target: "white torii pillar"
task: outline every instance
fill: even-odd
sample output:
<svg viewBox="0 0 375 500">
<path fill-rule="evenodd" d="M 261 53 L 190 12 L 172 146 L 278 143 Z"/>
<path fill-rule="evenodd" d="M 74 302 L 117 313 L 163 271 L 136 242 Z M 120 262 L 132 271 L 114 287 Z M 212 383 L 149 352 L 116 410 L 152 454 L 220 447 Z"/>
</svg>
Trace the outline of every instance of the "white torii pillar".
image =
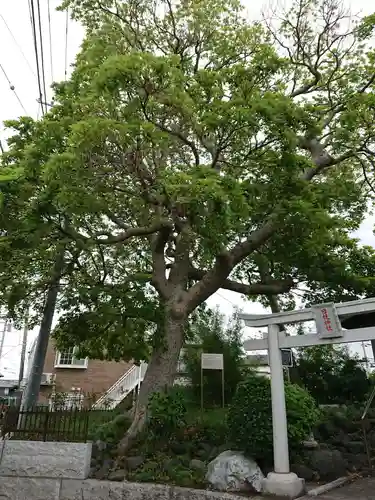
<svg viewBox="0 0 375 500">
<path fill-rule="evenodd" d="M 305 487 L 304 480 L 290 471 L 286 408 L 285 401 L 284 378 L 281 353 L 281 349 L 343 343 L 360 342 L 375 339 L 375 326 L 344 331 L 339 320 L 375 311 L 375 298 L 335 304 L 331 303 L 315 305 L 312 308 L 271 314 L 259 315 L 240 314 L 240 318 L 250 327 L 268 327 L 268 333 L 266 338 L 246 340 L 243 345 L 246 351 L 263 350 L 268 350 L 271 379 L 274 464 L 274 471 L 270 473 L 264 481 L 263 489 L 264 493 L 292 498 L 296 498 L 304 492 Z M 288 336 L 277 325 L 303 322 L 312 320 L 316 321 L 317 333 L 311 334 Z"/>
</svg>

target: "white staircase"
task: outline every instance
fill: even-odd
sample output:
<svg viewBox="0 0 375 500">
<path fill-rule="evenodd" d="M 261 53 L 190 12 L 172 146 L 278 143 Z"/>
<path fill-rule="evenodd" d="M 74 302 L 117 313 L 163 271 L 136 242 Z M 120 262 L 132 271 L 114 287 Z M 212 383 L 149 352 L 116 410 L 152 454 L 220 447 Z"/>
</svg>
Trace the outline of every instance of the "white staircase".
<svg viewBox="0 0 375 500">
<path fill-rule="evenodd" d="M 95 402 L 92 408 L 97 409 L 114 409 L 120 402 L 124 400 L 126 396 L 138 386 L 138 387 L 143 380 L 147 369 L 147 363 L 143 363 L 139 366 L 134 365 L 121 377 Z"/>
</svg>

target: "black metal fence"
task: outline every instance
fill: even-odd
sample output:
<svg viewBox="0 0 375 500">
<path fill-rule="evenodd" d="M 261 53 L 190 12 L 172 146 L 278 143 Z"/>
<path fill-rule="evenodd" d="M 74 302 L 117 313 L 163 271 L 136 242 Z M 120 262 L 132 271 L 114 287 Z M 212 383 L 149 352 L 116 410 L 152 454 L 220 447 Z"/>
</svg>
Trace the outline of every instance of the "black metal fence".
<svg viewBox="0 0 375 500">
<path fill-rule="evenodd" d="M 86 442 L 88 438 L 89 422 L 91 412 L 87 409 L 52 410 L 47 407 L 38 407 L 28 410 L 20 409 L 20 407 L 9 407 L 3 414 L 0 424 L 1 428 L 1 437 L 5 438 L 26 440 L 45 441 Z"/>
</svg>

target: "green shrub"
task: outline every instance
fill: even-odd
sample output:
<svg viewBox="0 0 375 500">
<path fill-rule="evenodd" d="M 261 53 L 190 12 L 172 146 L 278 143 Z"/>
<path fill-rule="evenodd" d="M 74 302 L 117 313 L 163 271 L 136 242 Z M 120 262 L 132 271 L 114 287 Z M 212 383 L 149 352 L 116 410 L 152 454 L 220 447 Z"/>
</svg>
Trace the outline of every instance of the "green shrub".
<svg viewBox="0 0 375 500">
<path fill-rule="evenodd" d="M 287 411 L 288 425 L 288 437 L 292 448 L 299 448 L 303 440 L 307 438 L 313 430 L 319 420 L 321 413 L 314 399 L 305 389 L 295 384 L 287 384 L 285 386 L 285 395 Z"/>
<path fill-rule="evenodd" d="M 128 416 L 123 414 L 121 415 L 117 415 L 116 417 L 109 421 L 100 425 L 91 431 L 89 436 L 93 441 L 100 440 L 105 442 L 109 444 L 117 444 L 121 439 L 124 435 L 130 426 L 131 422 Z"/>
<path fill-rule="evenodd" d="M 127 479 L 131 481 L 161 483 L 186 487 L 201 488 L 205 488 L 205 471 L 201 470 L 194 470 L 189 468 L 190 459 L 185 460 L 184 457 L 171 457 L 159 451 L 154 451 L 153 455 L 148 457 L 149 459 L 137 469 L 128 473 Z"/>
<path fill-rule="evenodd" d="M 251 375 L 246 380 L 239 384 L 231 406 L 228 411 L 228 430 L 231 443 L 251 457 L 269 465 L 272 461 L 273 447 L 271 396 L 270 381 L 264 376 Z M 320 413 L 312 397 L 301 387 L 291 384 L 286 384 L 285 391 L 288 420 L 288 435 L 291 452 L 300 448 L 301 443 L 309 434 L 318 420 Z"/>
<path fill-rule="evenodd" d="M 185 393 L 179 388 L 174 387 L 166 391 L 154 393 L 150 399 L 149 406 L 148 427 L 155 435 L 162 436 L 169 436 L 178 429 L 186 425 L 186 420 L 187 410 L 185 398 Z"/>
<path fill-rule="evenodd" d="M 204 413 L 198 412 L 196 414 L 189 418 L 188 425 L 184 431 L 184 432 L 188 439 L 194 440 L 197 444 L 201 443 L 205 443 L 212 446 L 222 446 L 227 442 L 228 438 L 227 413 L 227 409 L 209 409 L 202 412 Z"/>
</svg>

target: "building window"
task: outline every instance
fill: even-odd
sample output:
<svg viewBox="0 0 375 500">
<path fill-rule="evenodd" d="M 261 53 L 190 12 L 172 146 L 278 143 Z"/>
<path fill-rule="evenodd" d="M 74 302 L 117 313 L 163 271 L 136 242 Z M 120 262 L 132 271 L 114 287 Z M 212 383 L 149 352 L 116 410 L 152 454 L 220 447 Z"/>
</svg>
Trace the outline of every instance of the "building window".
<svg viewBox="0 0 375 500">
<path fill-rule="evenodd" d="M 55 368 L 79 368 L 83 369 L 87 368 L 88 362 L 88 358 L 79 359 L 75 355 L 78 349 L 74 348 L 70 348 L 63 351 L 57 351 L 56 355 L 55 364 Z"/>
</svg>

